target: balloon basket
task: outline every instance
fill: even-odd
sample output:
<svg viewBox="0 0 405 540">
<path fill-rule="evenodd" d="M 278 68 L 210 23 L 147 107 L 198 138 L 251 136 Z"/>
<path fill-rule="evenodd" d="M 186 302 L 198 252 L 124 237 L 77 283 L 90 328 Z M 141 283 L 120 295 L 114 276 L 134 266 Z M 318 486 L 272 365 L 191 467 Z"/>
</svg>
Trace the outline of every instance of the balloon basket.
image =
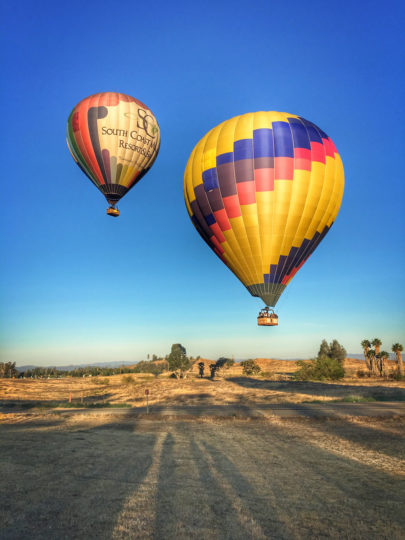
<svg viewBox="0 0 405 540">
<path fill-rule="evenodd" d="M 116 208 L 112 206 L 106 209 L 108 210 L 106 211 L 107 215 L 109 215 L 113 217 L 118 217 L 120 214 L 119 210 Z"/>
<path fill-rule="evenodd" d="M 267 307 L 260 311 L 258 316 L 257 319 L 257 324 L 260 326 L 277 326 L 278 324 L 278 318 L 277 314 L 275 314 L 273 310 L 271 310 Z"/>
</svg>

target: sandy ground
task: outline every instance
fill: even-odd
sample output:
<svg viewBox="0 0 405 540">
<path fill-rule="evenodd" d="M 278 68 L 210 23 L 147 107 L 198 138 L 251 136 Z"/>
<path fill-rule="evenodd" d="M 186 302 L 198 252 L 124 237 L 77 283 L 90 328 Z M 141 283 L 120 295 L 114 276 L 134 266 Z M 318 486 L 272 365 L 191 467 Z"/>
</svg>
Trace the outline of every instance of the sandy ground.
<svg viewBox="0 0 405 540">
<path fill-rule="evenodd" d="M 403 419 L 379 420 L 346 418 L 333 420 L 283 420 L 275 418 L 264 421 L 154 421 L 117 418 L 110 414 L 61 416 L 51 413 L 36 415 L 18 413 L 0 426 L 0 538 L 5 539 L 60 539 L 65 538 L 88 539 L 199 539 L 330 538 L 403 539 L 405 535 L 405 484 L 404 443 L 405 423 Z"/>
</svg>

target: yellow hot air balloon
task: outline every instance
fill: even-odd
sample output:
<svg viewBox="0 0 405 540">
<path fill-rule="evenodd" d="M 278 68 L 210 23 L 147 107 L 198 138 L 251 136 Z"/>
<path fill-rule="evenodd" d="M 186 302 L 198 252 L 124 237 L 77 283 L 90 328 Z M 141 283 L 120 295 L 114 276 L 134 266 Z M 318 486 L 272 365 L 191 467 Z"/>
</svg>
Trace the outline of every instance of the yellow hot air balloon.
<svg viewBox="0 0 405 540">
<path fill-rule="evenodd" d="M 111 206 L 107 210 L 107 214 L 117 217 L 119 212 L 115 205 L 148 171 L 156 159 L 160 145 L 160 130 L 155 117 L 148 107 L 133 97 L 115 92 L 106 92 L 89 96 L 76 105 L 68 118 L 67 129 L 67 144 L 74 159 L 81 169 L 103 194 Z"/>
<path fill-rule="evenodd" d="M 314 124 L 296 115 L 271 111 L 244 114 L 226 121 L 209 131 L 196 145 L 187 163 L 184 178 L 185 202 L 192 222 L 204 240 L 239 279 L 253 296 L 261 298 L 267 307 L 259 313 L 258 324 L 268 326 L 278 325 L 278 318 L 269 307 L 274 307 L 288 283 L 312 253 L 329 230 L 338 214 L 344 190 L 344 175 L 342 161 L 331 139 Z"/>
</svg>

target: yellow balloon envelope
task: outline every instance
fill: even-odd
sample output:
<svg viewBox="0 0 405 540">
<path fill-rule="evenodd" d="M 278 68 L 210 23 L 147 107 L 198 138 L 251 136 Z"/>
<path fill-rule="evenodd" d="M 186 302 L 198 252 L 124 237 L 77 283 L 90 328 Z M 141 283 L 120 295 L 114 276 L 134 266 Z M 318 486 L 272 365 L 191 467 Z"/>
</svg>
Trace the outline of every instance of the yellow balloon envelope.
<svg viewBox="0 0 405 540">
<path fill-rule="evenodd" d="M 339 211 L 344 189 L 344 175 L 342 161 L 331 139 L 314 124 L 296 115 L 271 111 L 244 114 L 226 121 L 213 129 L 202 138 L 195 147 L 185 168 L 184 189 L 186 205 L 193 224 L 206 242 L 255 297 L 260 297 L 267 306 L 275 306 L 287 284 L 312 253 L 330 229 Z"/>
</svg>

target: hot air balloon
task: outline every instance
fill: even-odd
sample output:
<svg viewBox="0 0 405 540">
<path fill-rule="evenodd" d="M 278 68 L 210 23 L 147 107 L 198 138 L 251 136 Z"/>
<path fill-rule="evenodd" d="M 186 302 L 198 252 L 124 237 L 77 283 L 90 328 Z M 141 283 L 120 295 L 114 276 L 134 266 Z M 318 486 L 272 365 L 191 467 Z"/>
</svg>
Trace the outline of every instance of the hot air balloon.
<svg viewBox="0 0 405 540">
<path fill-rule="evenodd" d="M 92 95 L 84 99 L 75 106 L 68 119 L 67 126 L 67 144 L 75 162 L 106 198 L 110 206 L 107 210 L 107 214 L 116 217 L 120 214 L 115 205 L 149 170 L 157 157 L 160 145 L 160 130 L 155 117 L 148 107 L 133 97 L 120 93 L 106 92 Z"/>
<path fill-rule="evenodd" d="M 289 282 L 309 257 L 330 229 L 339 211 L 344 189 L 344 175 L 342 161 L 331 139 L 314 124 L 296 115 L 271 111 L 245 114 L 225 121 L 207 133 L 194 148 L 186 166 L 184 178 L 184 196 L 189 216 L 200 235 L 216 254 L 240 280 L 254 297 L 261 297 L 266 307 L 259 313 L 258 324 L 262 326 L 274 326 L 278 324 L 278 318 L 273 309 Z"/>
</svg>

